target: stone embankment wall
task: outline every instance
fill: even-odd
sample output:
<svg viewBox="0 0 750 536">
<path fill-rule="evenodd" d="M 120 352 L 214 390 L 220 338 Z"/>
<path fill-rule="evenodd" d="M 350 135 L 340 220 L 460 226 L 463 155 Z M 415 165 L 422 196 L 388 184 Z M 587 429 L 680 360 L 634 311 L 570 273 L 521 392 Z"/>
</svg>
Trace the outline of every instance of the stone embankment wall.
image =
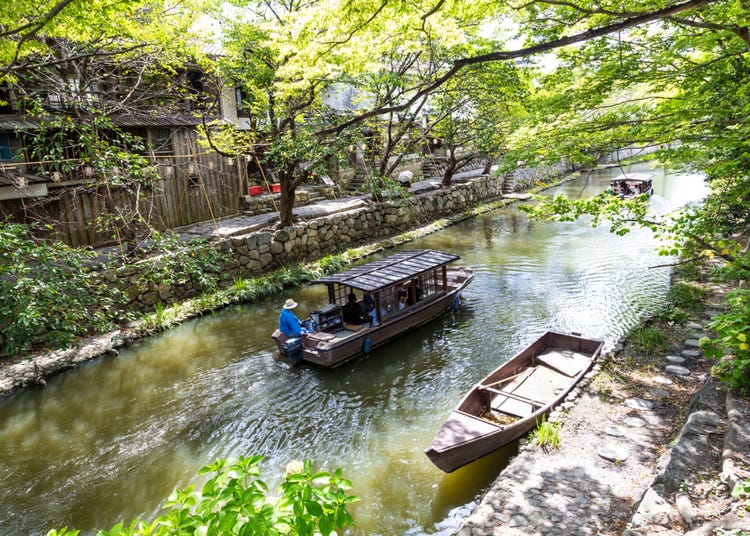
<svg viewBox="0 0 750 536">
<path fill-rule="evenodd" d="M 348 248 L 375 241 L 407 231 L 426 223 L 471 209 L 488 200 L 501 196 L 503 177 L 483 176 L 443 189 L 428 191 L 408 198 L 368 204 L 359 208 L 297 223 L 294 227 L 289 227 L 277 230 L 265 229 L 216 241 L 214 246 L 222 250 L 228 258 L 219 274 L 221 288 L 238 279 L 255 277 L 293 263 L 320 258 L 330 254 L 340 253 Z M 147 312 L 158 302 L 166 304 L 195 297 L 200 291 L 197 286 L 189 283 L 179 287 L 138 283 L 138 265 L 133 265 L 121 272 L 103 274 L 108 282 L 127 294 L 131 300 L 130 311 Z"/>
<path fill-rule="evenodd" d="M 375 203 L 351 210 L 300 222 L 294 226 L 276 230 L 269 229 L 237 235 L 215 242 L 214 246 L 226 254 L 228 259 L 218 274 L 221 287 L 227 287 L 237 279 L 255 277 L 293 263 L 312 260 L 344 251 L 348 248 L 376 241 L 408 231 L 429 222 L 463 212 L 502 195 L 503 184 L 508 182 L 508 176 L 489 175 L 476 177 L 453 184 L 450 188 L 425 191 L 407 198 Z M 103 274 L 109 283 L 129 295 L 131 312 L 149 312 L 157 302 L 168 304 L 194 297 L 200 293 L 199 286 L 190 283 L 177 287 L 164 284 L 143 284 L 138 276 L 138 265 L 133 265 L 115 275 L 111 273 Z M 571 166 L 565 161 L 557 165 L 516 171 L 511 178 L 515 190 L 525 189 L 537 182 L 557 177 L 571 170 Z"/>
<path fill-rule="evenodd" d="M 522 166 L 509 173 L 506 180 L 512 187 L 513 191 L 525 191 L 539 182 L 544 182 L 573 170 L 573 167 L 567 158 L 557 163 L 553 164 L 542 165 L 534 167 L 526 167 Z"/>
</svg>

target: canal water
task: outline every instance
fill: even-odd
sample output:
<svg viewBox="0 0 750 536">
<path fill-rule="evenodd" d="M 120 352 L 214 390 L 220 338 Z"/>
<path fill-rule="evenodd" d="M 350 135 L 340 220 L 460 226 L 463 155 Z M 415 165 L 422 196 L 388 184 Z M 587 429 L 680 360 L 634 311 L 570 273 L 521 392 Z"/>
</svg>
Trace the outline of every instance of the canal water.
<svg viewBox="0 0 750 536">
<path fill-rule="evenodd" d="M 593 229 L 584 221 L 569 223 L 532 223 L 512 206 L 461 223 L 409 244 L 403 249 L 434 248 L 459 253 L 476 271 L 476 278 L 463 295 L 461 308 L 333 371 L 290 364 L 277 354 L 269 336 L 276 327 L 281 304 L 288 296 L 300 301 L 299 314 L 319 307 L 326 299 L 322 288 L 307 287 L 291 290 L 266 303 L 234 307 L 193 321 L 127 348 L 116 358 L 104 358 L 51 378 L 46 388 L 25 391 L 0 401 L 0 532 L 4 535 L 44 534 L 49 528 L 69 526 L 89 532 L 140 516 L 153 518 L 172 489 L 198 483 L 197 470 L 217 457 L 264 454 L 264 479 L 274 487 L 290 460 L 312 459 L 316 466 L 330 470 L 342 467 L 362 500 L 351 509 L 357 524 L 350 535 L 449 534 L 515 452 L 514 445 L 449 474 L 442 473 L 422 454 L 445 417 L 471 385 L 546 330 L 575 331 L 605 340 L 608 348 L 642 318 L 655 310 L 668 289 L 669 269 L 649 267 L 663 263 L 648 232 L 635 231 L 620 239 L 603 227 Z M 662 213 L 705 195 L 700 176 L 667 174 L 655 169 L 655 193 L 650 202 L 653 211 Z M 599 193 L 619 170 L 591 172 L 550 192 L 586 197 Z"/>
</svg>

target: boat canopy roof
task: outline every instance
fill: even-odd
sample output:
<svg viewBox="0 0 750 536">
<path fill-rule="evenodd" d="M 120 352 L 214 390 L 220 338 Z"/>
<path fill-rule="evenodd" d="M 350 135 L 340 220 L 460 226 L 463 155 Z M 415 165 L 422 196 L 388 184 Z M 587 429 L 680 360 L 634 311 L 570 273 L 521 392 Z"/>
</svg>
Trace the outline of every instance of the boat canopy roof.
<svg viewBox="0 0 750 536">
<path fill-rule="evenodd" d="M 621 181 L 634 182 L 651 182 L 653 178 L 654 174 L 642 173 L 632 173 L 630 174 L 622 174 L 610 180 L 610 183 L 623 182 Z"/>
<path fill-rule="evenodd" d="M 336 284 L 346 285 L 355 289 L 367 292 L 375 292 L 434 269 L 444 266 L 460 258 L 461 256 L 435 250 L 416 250 L 399 252 L 383 259 L 375 261 L 338 273 L 323 277 L 312 282 L 329 285 Z"/>
</svg>

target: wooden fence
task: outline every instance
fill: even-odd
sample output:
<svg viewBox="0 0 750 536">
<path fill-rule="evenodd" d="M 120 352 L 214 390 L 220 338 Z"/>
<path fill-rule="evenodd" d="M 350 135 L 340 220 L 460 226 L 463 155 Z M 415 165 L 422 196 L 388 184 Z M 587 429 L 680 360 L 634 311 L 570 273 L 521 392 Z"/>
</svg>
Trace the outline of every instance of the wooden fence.
<svg viewBox="0 0 750 536">
<path fill-rule="evenodd" d="M 47 183 L 49 194 L 43 197 L 33 197 L 0 201 L 0 215 L 24 223 L 37 222 L 45 226 L 47 235 L 59 239 L 72 246 L 108 244 L 116 240 L 116 227 L 100 224 L 118 212 L 133 212 L 134 200 L 139 198 L 138 207 L 139 216 L 149 225 L 158 229 L 170 229 L 218 219 L 238 214 L 242 207 L 242 197 L 247 191 L 247 167 L 244 159 L 224 157 L 198 148 L 190 130 L 173 133 L 174 148 L 178 148 L 176 155 L 158 155 L 154 157 L 160 178 L 150 188 L 143 188 L 138 192 L 102 183 L 85 184 L 81 179 Z"/>
</svg>

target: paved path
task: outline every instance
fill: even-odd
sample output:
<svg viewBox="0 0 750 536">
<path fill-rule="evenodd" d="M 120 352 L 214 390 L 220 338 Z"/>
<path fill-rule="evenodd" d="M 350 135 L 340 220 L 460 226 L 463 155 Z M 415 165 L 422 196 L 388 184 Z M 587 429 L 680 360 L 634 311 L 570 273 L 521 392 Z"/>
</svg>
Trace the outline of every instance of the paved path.
<svg viewBox="0 0 750 536">
<path fill-rule="evenodd" d="M 195 239 L 224 238 L 241 235 L 272 227 L 278 222 L 278 212 L 269 212 L 263 214 L 232 217 L 213 222 L 196 225 L 180 231 L 180 235 L 185 239 Z M 370 195 L 358 195 L 318 201 L 293 208 L 293 216 L 299 220 L 307 220 L 356 209 L 364 206 L 370 201 Z M 418 195 L 441 188 L 441 181 L 434 179 L 414 182 L 408 190 L 413 194 Z M 460 183 L 482 175 L 480 169 L 455 174 L 453 180 Z"/>
<path fill-rule="evenodd" d="M 186 238 L 223 238 L 245 234 L 257 231 L 261 229 L 274 226 L 279 220 L 277 211 L 257 215 L 239 216 L 196 226 L 184 230 L 179 233 Z M 366 205 L 369 196 L 354 196 L 337 199 L 319 201 L 306 205 L 293 208 L 293 216 L 298 219 L 306 220 L 355 209 Z"/>
</svg>

